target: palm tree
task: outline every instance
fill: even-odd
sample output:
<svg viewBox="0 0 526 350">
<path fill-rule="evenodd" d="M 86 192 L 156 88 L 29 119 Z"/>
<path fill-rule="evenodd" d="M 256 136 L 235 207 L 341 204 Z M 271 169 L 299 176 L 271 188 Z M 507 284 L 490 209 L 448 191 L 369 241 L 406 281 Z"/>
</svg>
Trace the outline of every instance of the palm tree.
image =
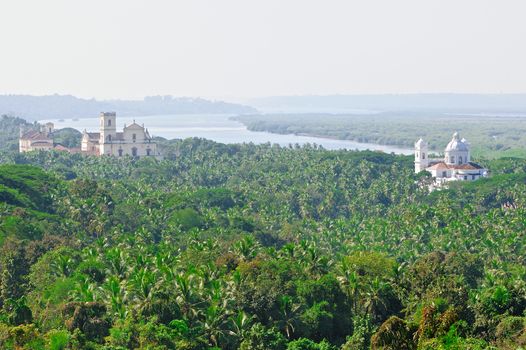
<svg viewBox="0 0 526 350">
<path fill-rule="evenodd" d="M 246 331 L 250 328 L 252 321 L 254 318 L 253 316 L 249 316 L 243 311 L 239 311 L 234 315 L 230 316 L 229 319 L 231 326 L 230 331 L 229 329 L 228 334 L 236 338 L 236 339 L 239 344 L 242 340 Z"/>
<path fill-rule="evenodd" d="M 280 319 L 278 322 L 280 326 L 279 328 L 284 330 L 289 340 L 295 331 L 295 326 L 298 321 L 299 312 L 301 305 L 295 304 L 290 296 L 284 295 L 279 298 Z"/>
</svg>

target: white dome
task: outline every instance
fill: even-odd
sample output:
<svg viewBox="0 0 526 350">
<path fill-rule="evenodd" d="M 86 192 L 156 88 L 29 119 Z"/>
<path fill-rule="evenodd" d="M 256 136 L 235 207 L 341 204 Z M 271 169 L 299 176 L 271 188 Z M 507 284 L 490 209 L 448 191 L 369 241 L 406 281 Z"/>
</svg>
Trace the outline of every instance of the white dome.
<svg viewBox="0 0 526 350">
<path fill-rule="evenodd" d="M 467 141 L 464 139 L 461 140 L 457 132 L 455 132 L 452 139 L 448 144 L 445 150 L 446 152 L 453 151 L 468 151 L 469 149 Z"/>
</svg>

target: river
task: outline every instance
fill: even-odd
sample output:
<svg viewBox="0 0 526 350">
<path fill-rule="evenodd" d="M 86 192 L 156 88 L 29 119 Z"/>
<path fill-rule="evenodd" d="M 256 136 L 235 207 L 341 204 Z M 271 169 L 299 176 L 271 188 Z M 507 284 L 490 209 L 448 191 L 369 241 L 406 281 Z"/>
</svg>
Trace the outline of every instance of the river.
<svg viewBox="0 0 526 350">
<path fill-rule="evenodd" d="M 121 130 L 124 125 L 129 125 L 134 121 L 147 127 L 151 135 L 163 137 L 167 139 L 197 137 L 209 139 L 221 143 L 251 143 L 259 144 L 268 142 L 284 146 L 298 144 L 302 145 L 307 143 L 320 145 L 329 150 L 347 149 L 352 150 L 377 150 L 389 153 L 393 152 L 397 154 L 413 154 L 412 150 L 391 146 L 363 143 L 346 140 L 338 140 L 326 138 L 305 136 L 290 134 L 285 135 L 266 132 L 256 132 L 248 130 L 242 123 L 229 119 L 232 115 L 200 115 L 167 115 L 124 117 L 118 116 L 117 120 L 118 130 Z M 92 132 L 98 131 L 98 120 L 94 118 L 81 118 L 81 119 L 47 120 L 39 121 L 42 122 L 52 121 L 57 129 L 69 127 L 82 131 L 85 129 Z"/>
</svg>

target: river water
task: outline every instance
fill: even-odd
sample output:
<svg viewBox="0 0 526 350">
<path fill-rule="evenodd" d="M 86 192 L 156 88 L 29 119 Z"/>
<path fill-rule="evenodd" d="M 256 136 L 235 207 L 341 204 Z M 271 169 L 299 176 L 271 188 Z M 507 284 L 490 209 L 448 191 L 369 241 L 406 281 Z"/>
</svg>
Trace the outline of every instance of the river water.
<svg viewBox="0 0 526 350">
<path fill-rule="evenodd" d="M 393 152 L 399 154 L 412 154 L 412 150 L 391 146 L 363 143 L 346 140 L 339 140 L 317 137 L 303 136 L 291 134 L 285 135 L 266 132 L 256 132 L 248 130 L 242 123 L 229 119 L 232 115 L 165 115 L 126 117 L 117 116 L 117 128 L 119 132 L 125 124 L 129 125 L 134 121 L 148 128 L 151 135 L 163 137 L 167 139 L 197 137 L 209 139 L 221 143 L 251 143 L 259 144 L 268 142 L 285 146 L 297 144 L 303 145 L 308 143 L 320 145 L 329 150 L 347 149 L 352 150 L 377 150 L 389 153 Z M 86 130 L 94 132 L 98 131 L 98 118 L 82 118 L 80 119 L 48 120 L 39 122 L 53 122 L 58 129 L 68 127 L 74 128 L 80 131 Z"/>
</svg>

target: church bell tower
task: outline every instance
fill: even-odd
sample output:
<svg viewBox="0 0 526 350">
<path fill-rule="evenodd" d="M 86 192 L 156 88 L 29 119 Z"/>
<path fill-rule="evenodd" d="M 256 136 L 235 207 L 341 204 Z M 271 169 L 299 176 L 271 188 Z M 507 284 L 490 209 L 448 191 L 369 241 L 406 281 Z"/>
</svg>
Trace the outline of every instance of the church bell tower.
<svg viewBox="0 0 526 350">
<path fill-rule="evenodd" d="M 100 149 L 100 154 L 102 155 L 107 154 L 111 154 L 111 143 L 116 140 L 116 134 L 117 136 L 116 127 L 116 112 L 100 112 L 100 137 L 99 141 Z"/>
<path fill-rule="evenodd" d="M 421 138 L 415 143 L 415 162 L 414 160 L 415 168 L 415 173 L 418 173 L 424 170 L 428 167 L 429 163 L 428 154 L 428 146 L 426 142 Z"/>
</svg>

